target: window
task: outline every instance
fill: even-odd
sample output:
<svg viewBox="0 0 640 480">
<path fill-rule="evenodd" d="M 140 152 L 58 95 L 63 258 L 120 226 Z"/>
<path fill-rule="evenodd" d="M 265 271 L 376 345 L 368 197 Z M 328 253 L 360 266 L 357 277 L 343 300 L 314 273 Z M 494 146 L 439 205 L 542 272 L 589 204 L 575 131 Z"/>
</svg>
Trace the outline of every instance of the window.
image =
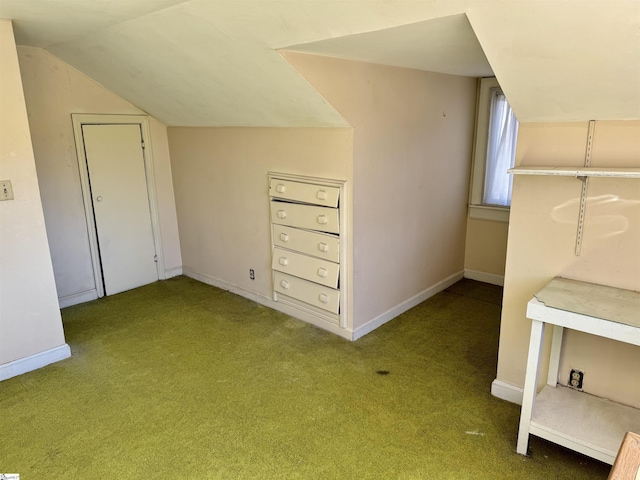
<svg viewBox="0 0 640 480">
<path fill-rule="evenodd" d="M 479 85 L 475 145 L 471 189 L 470 214 L 471 218 L 508 222 L 511 198 L 512 178 L 506 171 L 514 165 L 518 127 L 518 122 L 507 100 L 495 78 L 482 78 Z"/>
</svg>

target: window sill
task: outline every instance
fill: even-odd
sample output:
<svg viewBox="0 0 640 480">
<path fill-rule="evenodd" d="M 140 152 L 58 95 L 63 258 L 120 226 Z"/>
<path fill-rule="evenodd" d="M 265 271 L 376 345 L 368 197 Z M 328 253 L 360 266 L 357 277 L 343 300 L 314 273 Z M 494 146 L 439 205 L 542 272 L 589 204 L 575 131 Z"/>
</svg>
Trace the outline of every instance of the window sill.
<svg viewBox="0 0 640 480">
<path fill-rule="evenodd" d="M 469 205 L 469 217 L 475 219 L 491 221 L 505 223 L 509 223 L 510 208 L 506 207 L 499 207 L 484 205 Z"/>
</svg>

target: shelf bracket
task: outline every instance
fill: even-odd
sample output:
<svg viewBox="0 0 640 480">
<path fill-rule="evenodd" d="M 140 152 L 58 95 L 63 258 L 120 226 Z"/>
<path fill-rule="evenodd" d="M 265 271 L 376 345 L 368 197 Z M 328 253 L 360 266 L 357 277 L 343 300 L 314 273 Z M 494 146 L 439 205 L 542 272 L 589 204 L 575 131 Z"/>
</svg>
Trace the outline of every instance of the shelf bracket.
<svg viewBox="0 0 640 480">
<path fill-rule="evenodd" d="M 577 233 L 576 240 L 575 255 L 580 256 L 581 252 L 586 206 L 589 179 L 585 176 L 577 176 L 577 178 L 582 181 L 582 186 L 579 209 L 579 213 Z M 595 124 L 595 120 L 591 120 L 589 123 L 584 167 L 590 167 L 593 142 L 593 136 Z"/>
</svg>

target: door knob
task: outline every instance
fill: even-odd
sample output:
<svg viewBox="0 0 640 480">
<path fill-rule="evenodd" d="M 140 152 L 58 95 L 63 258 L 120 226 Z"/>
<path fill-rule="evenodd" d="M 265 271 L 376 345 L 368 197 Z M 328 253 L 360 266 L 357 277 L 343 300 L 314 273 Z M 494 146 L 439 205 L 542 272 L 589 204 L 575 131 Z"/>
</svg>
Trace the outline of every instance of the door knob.
<svg viewBox="0 0 640 480">
<path fill-rule="evenodd" d="M 103 198 L 102 196 L 97 196 L 96 199 L 98 202 L 102 202 Z"/>
</svg>

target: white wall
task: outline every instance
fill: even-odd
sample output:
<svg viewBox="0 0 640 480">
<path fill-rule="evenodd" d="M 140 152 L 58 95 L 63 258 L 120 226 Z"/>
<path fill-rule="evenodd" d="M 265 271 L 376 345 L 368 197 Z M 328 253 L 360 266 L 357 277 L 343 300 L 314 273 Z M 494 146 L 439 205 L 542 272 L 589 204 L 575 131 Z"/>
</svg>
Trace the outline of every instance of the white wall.
<svg viewBox="0 0 640 480">
<path fill-rule="evenodd" d="M 418 296 L 463 272 L 469 177 L 475 112 L 476 82 L 473 78 L 462 77 L 284 51 L 283 56 L 354 126 L 353 193 L 353 287 L 354 329 L 397 315 L 413 296 Z"/>
<path fill-rule="evenodd" d="M 169 138 L 184 267 L 186 274 L 198 276 L 214 284 L 236 287 L 246 296 L 255 295 L 267 300 L 272 297 L 270 216 L 267 172 L 272 171 L 343 180 L 347 180 L 347 188 L 351 188 L 351 168 L 353 129 L 310 128 L 200 128 L 169 128 Z M 255 280 L 249 279 L 249 269 L 255 269 Z"/>
<path fill-rule="evenodd" d="M 17 47 L 28 112 L 45 217 L 59 298 L 66 304 L 74 303 L 73 298 L 95 289 L 88 239 L 71 118 L 71 113 L 112 114 L 145 114 L 140 110 L 44 50 L 30 47 Z M 166 127 L 150 116 L 151 146 L 153 153 L 163 249 L 166 270 L 180 269 L 182 263 L 180 251 Z"/>
<path fill-rule="evenodd" d="M 640 291 L 640 179 L 590 178 L 589 183 L 581 256 L 574 255 L 582 182 L 574 177 L 544 177 L 519 175 L 515 177 L 510 219 L 497 377 L 498 381 L 521 387 L 524 380 L 531 322 L 526 317 L 526 304 L 541 287 L 556 275 L 587 282 Z M 559 381 L 566 385 L 571 367 L 585 371 L 584 391 L 640 408 L 640 348 L 568 330 L 564 336 Z M 516 165 L 583 166 L 585 157 L 588 123 L 520 124 Z M 595 167 L 640 167 L 640 121 L 596 121 L 591 164 Z M 548 360 L 542 364 L 540 379 L 545 380 Z M 550 338 L 547 334 L 544 359 L 548 359 Z"/>
<path fill-rule="evenodd" d="M 467 223 L 464 267 L 466 276 L 490 283 L 503 284 L 506 260 L 508 229 L 508 223 L 477 219 L 469 217 Z"/>
<path fill-rule="evenodd" d="M 56 294 L 55 284 L 44 219 L 18 62 L 11 22 L 0 18 L 0 179 L 12 181 L 15 200 L 0 202 L 0 379 L 13 375 L 16 371 L 7 364 L 57 348 L 65 353 L 57 357 L 68 356 Z"/>
</svg>

